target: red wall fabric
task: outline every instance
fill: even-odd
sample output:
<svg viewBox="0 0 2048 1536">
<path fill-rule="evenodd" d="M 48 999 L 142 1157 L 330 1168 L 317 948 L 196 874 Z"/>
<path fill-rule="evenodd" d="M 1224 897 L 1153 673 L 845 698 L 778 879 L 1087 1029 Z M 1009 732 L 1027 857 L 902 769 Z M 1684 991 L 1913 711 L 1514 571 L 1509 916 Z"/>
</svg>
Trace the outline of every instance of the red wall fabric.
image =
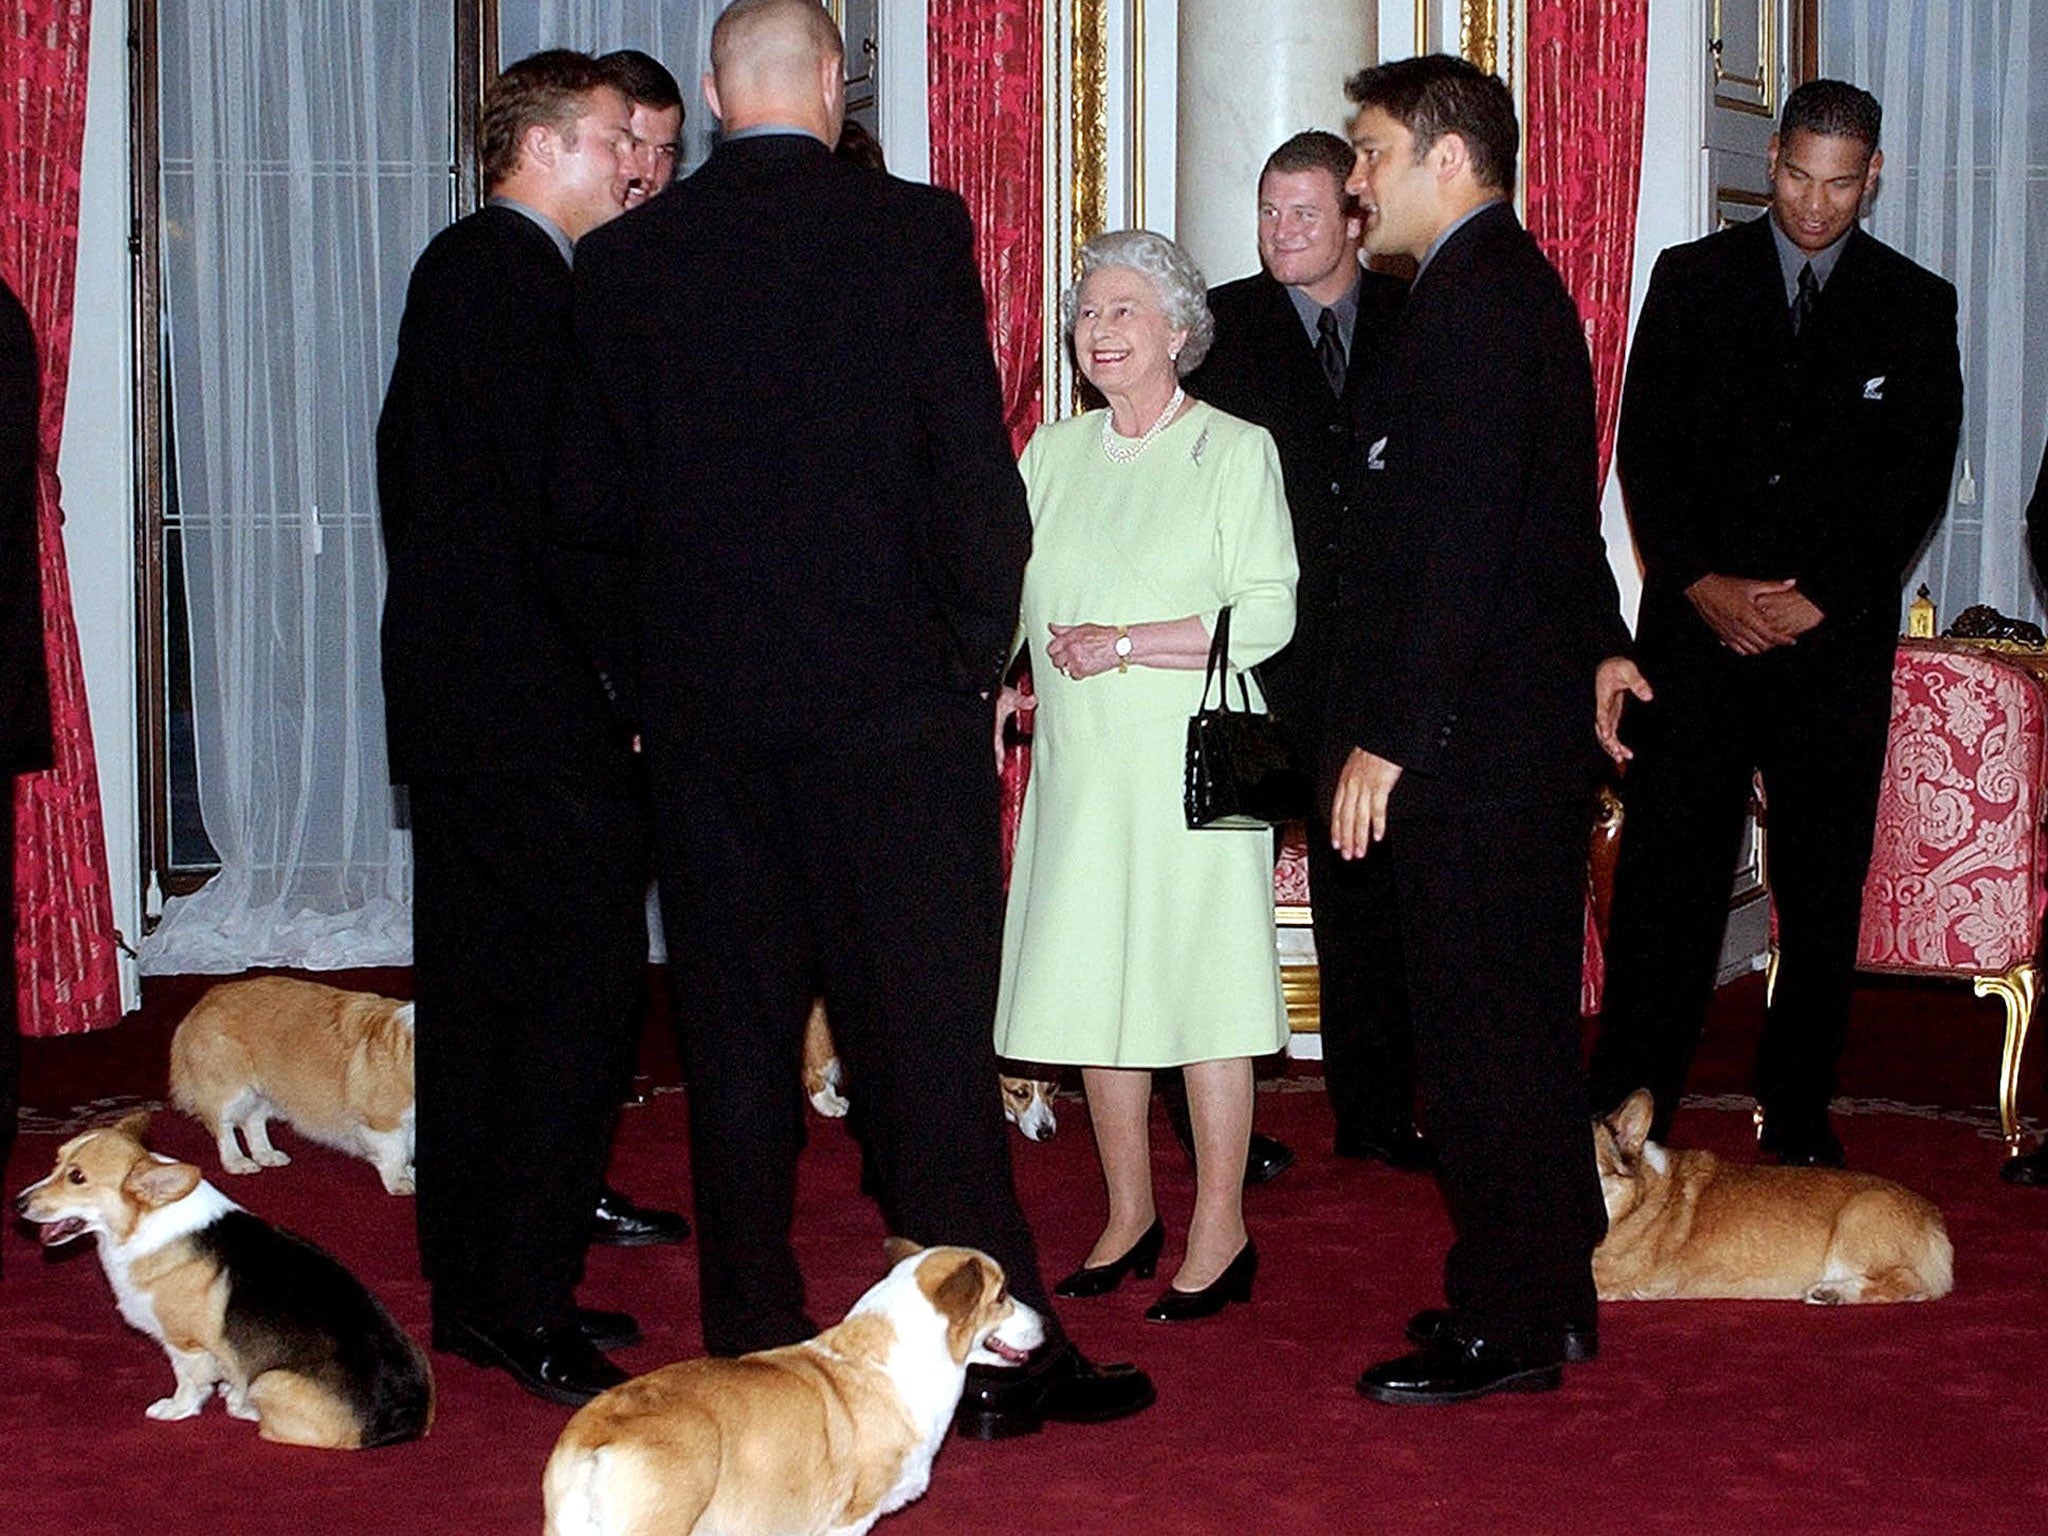
<svg viewBox="0 0 2048 1536">
<path fill-rule="evenodd" d="M 1644 108 L 1648 0 L 1529 0 L 1526 111 L 1526 199 L 1528 228 L 1551 258 L 1578 304 L 1591 351 L 1598 401 L 1601 475 L 1605 477 L 1618 412 L 1631 294 Z"/>
<path fill-rule="evenodd" d="M 43 359 L 41 498 L 39 516 L 46 659 L 49 673 L 55 767 L 16 779 L 14 796 L 16 950 L 21 1032 L 32 1037 L 74 1033 L 118 1022 L 121 1012 L 114 923 L 96 766 L 64 552 L 57 467 L 71 341 L 81 161 L 85 119 L 90 0 L 15 0 L 0 16 L 0 269 L 28 311 Z"/>
<path fill-rule="evenodd" d="M 1005 418 L 1015 448 L 1021 449 L 1042 416 L 1043 261 L 1042 256 L 1042 0 L 931 0 L 928 11 L 931 166 L 932 181 L 964 196 L 975 226 L 977 258 L 989 304 L 992 339 L 1003 385 Z"/>
</svg>

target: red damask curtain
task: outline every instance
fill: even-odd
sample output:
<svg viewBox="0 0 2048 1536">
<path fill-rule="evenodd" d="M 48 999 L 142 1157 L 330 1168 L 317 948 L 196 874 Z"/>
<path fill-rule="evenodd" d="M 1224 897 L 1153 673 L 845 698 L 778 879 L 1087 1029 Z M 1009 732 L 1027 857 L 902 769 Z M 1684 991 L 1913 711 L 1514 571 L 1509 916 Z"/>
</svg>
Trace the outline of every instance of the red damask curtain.
<svg viewBox="0 0 2048 1536">
<path fill-rule="evenodd" d="M 85 122 L 90 0 L 12 0 L 0 17 L 0 268 L 28 311 L 43 360 L 39 529 L 46 659 L 49 675 L 55 767 L 14 781 L 16 947 L 21 1030 L 30 1037 L 73 1033 L 117 1022 L 121 1013 L 114 926 L 97 774 L 65 558 L 56 468 L 71 340 L 81 161 Z"/>
<path fill-rule="evenodd" d="M 1604 481 L 1617 417 L 1629 316 L 1642 140 L 1649 0 L 1527 0 L 1526 193 L 1527 225 L 1557 268 L 1578 304 L 1592 356 L 1598 400 L 1601 473 Z"/>
<path fill-rule="evenodd" d="M 976 230 L 977 256 L 989 304 L 992 338 L 1003 386 L 1005 417 L 1015 447 L 1021 449 L 1042 416 L 1042 0 L 930 0 L 928 12 L 931 166 L 932 182 L 954 189 L 965 198 Z"/>
</svg>

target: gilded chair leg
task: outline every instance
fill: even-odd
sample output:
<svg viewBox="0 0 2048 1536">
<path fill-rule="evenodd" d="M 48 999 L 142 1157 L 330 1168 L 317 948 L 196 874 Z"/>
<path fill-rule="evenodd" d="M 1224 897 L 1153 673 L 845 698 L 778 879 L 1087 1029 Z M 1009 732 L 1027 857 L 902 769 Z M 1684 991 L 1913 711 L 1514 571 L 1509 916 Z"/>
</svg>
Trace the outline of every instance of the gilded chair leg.
<svg viewBox="0 0 2048 1536">
<path fill-rule="evenodd" d="M 1781 955 L 1777 940 L 1773 935 L 1768 944 L 1765 971 L 1765 1003 L 1767 1010 L 1773 1002 L 1779 971 Z"/>
<path fill-rule="evenodd" d="M 2017 965 L 2001 975 L 1979 976 L 1973 980 L 1975 995 L 1980 998 L 1996 995 L 2004 1002 L 2007 1026 L 1999 1080 L 1999 1101 L 2001 1124 L 2009 1155 L 2018 1155 L 2020 1139 L 2017 1105 L 2021 1060 L 2038 993 L 2040 971 L 2032 961 Z"/>
</svg>

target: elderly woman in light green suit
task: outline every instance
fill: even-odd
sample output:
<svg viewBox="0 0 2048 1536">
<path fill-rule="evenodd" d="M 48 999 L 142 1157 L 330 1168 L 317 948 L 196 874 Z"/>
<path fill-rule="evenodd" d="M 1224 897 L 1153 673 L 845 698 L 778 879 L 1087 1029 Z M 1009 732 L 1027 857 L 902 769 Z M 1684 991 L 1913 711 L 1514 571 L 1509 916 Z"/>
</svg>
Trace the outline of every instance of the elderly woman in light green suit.
<svg viewBox="0 0 2048 1536">
<path fill-rule="evenodd" d="M 1108 1221 L 1080 1268 L 1054 1289 L 1063 1296 L 1104 1295 L 1131 1273 L 1150 1278 L 1165 1246 L 1151 1181 L 1148 1127 L 1152 1069 L 1178 1066 L 1186 1076 L 1196 1146 L 1197 1196 L 1178 1270 L 1146 1315 L 1166 1322 L 1206 1316 L 1249 1296 L 1258 1256 L 1242 1222 L 1242 1179 L 1252 1117 L 1252 1058 L 1283 1046 L 1287 1027 L 1274 945 L 1270 837 L 1264 830 L 1188 831 L 1181 798 L 1187 720 L 1198 706 L 1218 611 L 1232 607 L 1232 674 L 1276 652 L 1293 632 L 1296 561 L 1276 451 L 1264 430 L 1185 397 L 1178 380 L 1199 362 L 1213 333 L 1200 271 L 1171 240 L 1139 230 L 1101 236 L 1086 247 L 1065 314 L 1078 366 L 1109 407 L 1039 429 L 1021 458 L 1035 528 L 1018 633 L 1033 649 L 1035 698 L 1006 688 L 997 703 L 996 734 L 1018 709 L 1034 709 L 1034 753 L 1009 892 L 995 1042 L 1006 1057 L 1081 1066 L 1108 1194 Z"/>
</svg>

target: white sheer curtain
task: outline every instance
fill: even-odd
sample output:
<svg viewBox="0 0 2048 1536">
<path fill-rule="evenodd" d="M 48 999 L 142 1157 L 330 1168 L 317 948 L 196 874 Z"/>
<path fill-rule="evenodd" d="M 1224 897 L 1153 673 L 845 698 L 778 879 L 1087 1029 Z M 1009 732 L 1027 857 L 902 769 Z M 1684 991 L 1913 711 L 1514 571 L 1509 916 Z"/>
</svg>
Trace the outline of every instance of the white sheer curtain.
<svg viewBox="0 0 2048 1536">
<path fill-rule="evenodd" d="M 2039 622 L 2044 607 L 2025 552 L 2024 515 L 2048 426 L 2048 0 L 1863 0 L 1824 6 L 1823 69 L 1871 89 L 1883 105 L 1885 167 L 1870 226 L 1874 234 L 1956 283 L 1966 398 L 1955 496 L 1908 588 L 1928 583 L 1944 627 L 1962 608 L 1981 602 Z"/>
<path fill-rule="evenodd" d="M 374 480 L 374 429 L 412 260 L 450 214 L 452 6 L 368 0 L 159 0 L 162 182 L 170 431 L 189 614 L 200 807 L 222 871 L 197 894 L 172 900 L 141 953 L 145 972 L 215 972 L 278 964 L 321 968 L 409 961 L 409 851 L 394 826 L 385 755 L 377 637 L 384 582 Z"/>
<path fill-rule="evenodd" d="M 708 157 L 714 138 L 715 123 L 703 101 L 698 81 L 709 66 L 709 41 L 712 25 L 729 0 L 499 0 L 499 50 L 501 62 L 507 64 L 542 48 L 565 47 L 601 54 L 624 46 L 638 49 L 661 61 L 677 78 L 686 111 L 677 175 L 686 174 Z"/>
</svg>

